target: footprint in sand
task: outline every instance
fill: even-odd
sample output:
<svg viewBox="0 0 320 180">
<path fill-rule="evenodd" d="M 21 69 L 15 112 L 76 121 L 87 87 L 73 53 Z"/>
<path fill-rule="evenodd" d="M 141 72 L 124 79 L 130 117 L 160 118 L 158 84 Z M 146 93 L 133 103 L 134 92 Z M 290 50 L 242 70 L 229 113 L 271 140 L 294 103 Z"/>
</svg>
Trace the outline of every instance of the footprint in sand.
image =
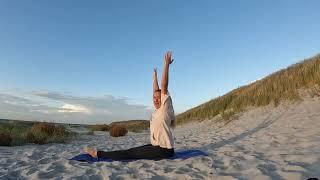
<svg viewBox="0 0 320 180">
<path fill-rule="evenodd" d="M 51 162 L 53 160 L 50 158 L 42 158 L 44 159 L 40 159 L 38 163 L 41 164 L 47 164 Z"/>
<path fill-rule="evenodd" d="M 284 179 L 276 172 L 277 168 L 274 164 L 269 163 L 265 163 L 263 164 L 259 164 L 256 166 L 258 170 L 259 169 L 264 175 L 270 176 L 273 179 Z"/>
</svg>

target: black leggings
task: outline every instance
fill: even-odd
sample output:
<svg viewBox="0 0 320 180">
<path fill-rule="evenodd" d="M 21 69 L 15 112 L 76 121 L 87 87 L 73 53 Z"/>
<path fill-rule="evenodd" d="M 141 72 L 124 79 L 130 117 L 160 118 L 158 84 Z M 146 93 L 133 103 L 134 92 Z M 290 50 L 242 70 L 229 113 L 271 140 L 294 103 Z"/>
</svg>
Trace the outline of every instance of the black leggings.
<svg viewBox="0 0 320 180">
<path fill-rule="evenodd" d="M 141 146 L 132 148 L 126 150 L 110 151 L 109 152 L 99 151 L 97 153 L 98 158 L 105 158 L 114 160 L 118 160 L 137 159 L 161 159 L 171 157 L 174 155 L 174 149 L 171 149 L 163 148 L 159 146 L 154 146 L 150 144 L 149 144 Z"/>
</svg>

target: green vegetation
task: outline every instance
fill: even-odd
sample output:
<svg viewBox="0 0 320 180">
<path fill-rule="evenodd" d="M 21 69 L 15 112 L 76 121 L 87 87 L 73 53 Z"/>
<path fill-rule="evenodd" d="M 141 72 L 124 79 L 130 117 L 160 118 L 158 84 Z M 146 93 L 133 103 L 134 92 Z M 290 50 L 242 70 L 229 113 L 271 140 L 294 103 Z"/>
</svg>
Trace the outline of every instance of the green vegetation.
<svg viewBox="0 0 320 180">
<path fill-rule="evenodd" d="M 89 130 L 90 128 L 90 131 L 109 131 L 110 127 L 110 126 L 106 124 L 101 124 L 103 125 L 96 125 L 90 126 Z"/>
<path fill-rule="evenodd" d="M 236 114 L 245 110 L 250 107 L 266 106 L 272 103 L 276 106 L 283 100 L 297 100 L 301 99 L 299 92 L 299 90 L 308 89 L 313 91 L 313 95 L 320 95 L 319 91 L 320 79 L 320 55 L 316 56 L 274 73 L 249 85 L 244 86 L 236 89 L 220 97 L 218 97 L 178 115 L 177 118 L 177 123 L 180 124 L 190 121 L 210 119 L 220 115 L 223 120 L 230 120 Z"/>
<path fill-rule="evenodd" d="M 15 122 L 4 123 L 0 123 L 0 146 L 14 146 L 21 145 L 29 143 L 41 144 L 52 143 L 58 143 L 65 142 L 72 136 L 76 134 L 66 130 L 63 126 L 56 125 L 52 123 L 41 122 L 35 123 L 37 122 L 26 122 L 20 123 L 20 121 L 13 121 Z"/>
<path fill-rule="evenodd" d="M 109 131 L 111 127 L 116 125 L 119 126 L 123 126 L 129 131 L 139 133 L 137 132 L 142 132 L 143 130 L 147 130 L 149 127 L 150 126 L 149 121 L 145 120 L 127 120 L 129 121 L 125 121 L 113 122 L 108 125 L 104 124 L 100 125 L 94 125 L 90 127 L 90 130 L 93 131 Z"/>
<path fill-rule="evenodd" d="M 143 130 L 147 130 L 150 126 L 150 122 L 146 120 L 130 120 L 128 121 L 124 121 L 114 122 L 109 125 L 109 126 L 120 125 L 118 126 L 123 126 L 129 131 L 139 133 L 137 132 L 142 132 Z"/>
</svg>

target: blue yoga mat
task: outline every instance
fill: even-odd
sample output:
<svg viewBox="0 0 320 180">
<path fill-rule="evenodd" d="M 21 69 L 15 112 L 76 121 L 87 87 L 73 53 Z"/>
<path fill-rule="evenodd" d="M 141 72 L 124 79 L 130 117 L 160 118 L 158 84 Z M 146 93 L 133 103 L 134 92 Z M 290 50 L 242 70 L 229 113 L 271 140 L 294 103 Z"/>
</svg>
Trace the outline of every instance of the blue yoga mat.
<svg viewBox="0 0 320 180">
<path fill-rule="evenodd" d="M 183 151 L 177 151 L 173 157 L 165 158 L 168 159 L 172 159 L 170 160 L 179 159 L 187 159 L 192 157 L 201 156 L 208 156 L 208 154 L 202 151 L 198 150 L 185 150 Z M 87 154 L 80 154 L 68 160 L 75 160 L 79 161 L 92 163 L 95 162 L 110 162 L 115 161 L 111 159 L 99 158 L 93 158 L 91 155 Z M 122 160 L 120 161 L 126 162 L 138 160 L 139 159 L 132 159 L 128 160 Z M 159 159 L 147 159 L 150 160 L 161 160 Z"/>
</svg>

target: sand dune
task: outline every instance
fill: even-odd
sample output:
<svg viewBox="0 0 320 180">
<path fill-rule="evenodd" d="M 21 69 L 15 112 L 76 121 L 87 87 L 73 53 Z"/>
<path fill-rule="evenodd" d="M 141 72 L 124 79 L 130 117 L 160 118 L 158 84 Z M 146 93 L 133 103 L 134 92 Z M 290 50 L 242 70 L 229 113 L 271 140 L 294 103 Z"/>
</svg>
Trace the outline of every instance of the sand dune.
<svg viewBox="0 0 320 180">
<path fill-rule="evenodd" d="M 102 132 L 98 132 L 94 135 L 84 135 L 79 139 L 66 144 L 29 145 L 17 147 L 0 147 L 0 179 L 16 179 L 17 177 L 31 179 L 112 179 L 306 179 L 310 177 L 320 177 L 320 99 L 307 98 L 302 102 L 291 104 L 283 104 L 277 107 L 267 107 L 255 109 L 242 114 L 238 119 L 227 124 L 204 121 L 200 123 L 191 123 L 178 128 L 174 131 L 175 137 L 176 149 L 199 149 L 208 153 L 209 157 L 198 157 L 185 160 L 163 160 L 159 161 L 141 160 L 130 162 L 102 162 L 91 164 L 67 160 L 75 155 L 82 153 L 82 147 L 91 146 L 106 150 L 124 149 L 149 143 L 149 133 L 129 133 L 126 137 L 113 138 Z"/>
</svg>

